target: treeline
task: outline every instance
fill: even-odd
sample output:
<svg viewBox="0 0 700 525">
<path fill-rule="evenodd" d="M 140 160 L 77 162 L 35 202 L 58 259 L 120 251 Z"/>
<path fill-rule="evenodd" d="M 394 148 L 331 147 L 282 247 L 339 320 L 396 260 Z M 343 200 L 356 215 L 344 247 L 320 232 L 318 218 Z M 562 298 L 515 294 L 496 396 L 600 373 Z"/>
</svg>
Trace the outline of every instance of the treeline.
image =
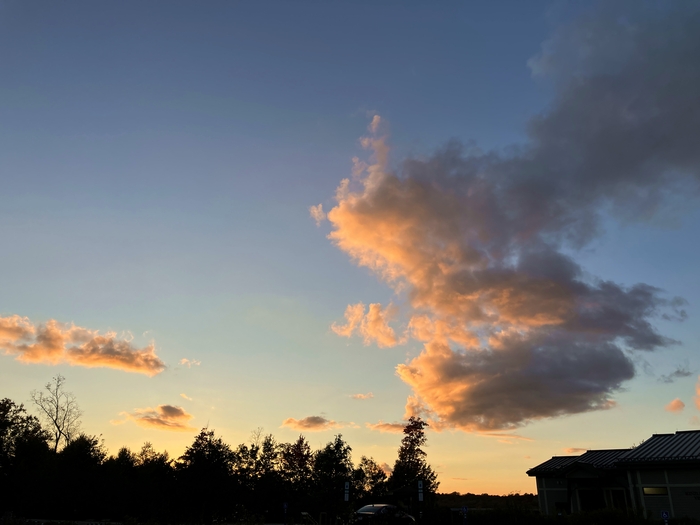
<svg viewBox="0 0 700 525">
<path fill-rule="evenodd" d="M 109 455 L 99 438 L 82 433 L 63 436 L 60 448 L 56 432 L 50 432 L 20 404 L 3 398 L 0 402 L 0 515 L 41 519 L 134 521 L 203 523 L 243 521 L 301 523 L 301 512 L 310 512 L 317 521 L 323 512 L 328 523 L 344 520 L 360 506 L 367 503 L 394 502 L 417 512 L 433 503 L 438 484 L 435 473 L 426 461 L 424 422 L 418 418 L 408 420 L 393 471 L 388 475 L 372 458 L 362 457 L 356 465 L 351 458 L 351 448 L 339 434 L 320 450 L 313 451 L 303 435 L 292 443 L 280 443 L 270 434 L 254 433 L 251 442 L 232 447 L 211 429 L 203 428 L 179 458 L 172 458 L 147 443 L 137 452 L 122 447 L 115 455 Z M 418 480 L 423 482 L 424 501 L 418 504 Z M 345 482 L 349 484 L 349 502 L 345 501 Z"/>
</svg>

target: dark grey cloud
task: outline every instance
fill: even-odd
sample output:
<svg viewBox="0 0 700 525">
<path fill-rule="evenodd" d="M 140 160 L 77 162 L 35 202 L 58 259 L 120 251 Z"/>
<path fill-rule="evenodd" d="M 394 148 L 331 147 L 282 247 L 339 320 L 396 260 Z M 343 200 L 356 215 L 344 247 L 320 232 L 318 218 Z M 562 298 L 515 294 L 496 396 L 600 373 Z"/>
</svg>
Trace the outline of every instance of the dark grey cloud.
<svg viewBox="0 0 700 525">
<path fill-rule="evenodd" d="M 487 152 L 453 141 L 428 158 L 407 158 L 394 171 L 387 166 L 385 140 L 375 137 L 365 142 L 375 149 L 376 162 L 357 183 L 344 182 L 337 192 L 338 205 L 326 214 L 333 227 L 329 238 L 361 265 L 368 267 L 409 299 L 411 334 L 426 343 L 423 353 L 396 371 L 415 390 L 406 411 L 431 417 L 435 426 L 480 430 L 513 428 L 534 420 L 614 407 L 613 394 L 635 374 L 635 352 L 647 352 L 678 343 L 657 331 L 656 320 L 685 320 L 684 301 L 646 283 L 624 285 L 587 275 L 575 260 L 578 251 L 602 234 L 603 217 L 645 221 L 698 195 L 700 178 L 700 4 L 636 2 L 610 2 L 560 28 L 529 63 L 535 74 L 551 79 L 557 90 L 551 105 L 529 123 L 529 142 L 503 151 Z"/>
<path fill-rule="evenodd" d="M 662 375 L 659 377 L 659 381 L 665 383 L 672 383 L 679 379 L 695 375 L 695 372 L 689 370 L 688 363 L 681 365 L 677 365 L 676 369 L 672 372 L 668 374 Z"/>
</svg>

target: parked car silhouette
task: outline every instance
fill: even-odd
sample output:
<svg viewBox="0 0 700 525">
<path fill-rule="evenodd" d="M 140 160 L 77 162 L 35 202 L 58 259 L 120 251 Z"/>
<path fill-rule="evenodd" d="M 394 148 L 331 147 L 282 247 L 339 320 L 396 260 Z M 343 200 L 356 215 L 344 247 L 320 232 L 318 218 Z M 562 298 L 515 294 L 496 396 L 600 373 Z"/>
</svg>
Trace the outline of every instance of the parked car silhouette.
<svg viewBox="0 0 700 525">
<path fill-rule="evenodd" d="M 356 512 L 354 521 L 356 524 L 379 525 L 411 525 L 415 524 L 415 518 L 412 516 L 402 511 L 396 506 L 388 504 L 373 504 L 362 507 Z"/>
</svg>

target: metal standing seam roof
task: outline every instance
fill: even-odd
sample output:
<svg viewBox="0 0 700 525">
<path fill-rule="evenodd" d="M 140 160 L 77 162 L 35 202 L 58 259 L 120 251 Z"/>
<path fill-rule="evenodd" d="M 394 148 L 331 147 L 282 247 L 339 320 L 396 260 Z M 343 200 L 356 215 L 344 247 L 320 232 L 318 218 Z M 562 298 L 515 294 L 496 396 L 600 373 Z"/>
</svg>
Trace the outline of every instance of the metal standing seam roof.
<svg viewBox="0 0 700 525">
<path fill-rule="evenodd" d="M 527 471 L 527 474 L 531 476 L 538 474 L 550 473 L 562 469 L 575 462 L 580 456 L 555 456 L 539 465 Z"/>
<path fill-rule="evenodd" d="M 694 431 L 678 431 L 674 434 L 656 434 L 635 448 L 622 455 L 618 460 L 620 463 L 662 461 L 700 460 L 700 431 L 696 430 Z"/>
<path fill-rule="evenodd" d="M 613 468 L 616 462 L 620 456 L 630 451 L 630 449 L 610 449 L 606 450 L 590 450 L 578 457 L 575 463 L 584 463 L 589 464 L 597 468 Z"/>
</svg>

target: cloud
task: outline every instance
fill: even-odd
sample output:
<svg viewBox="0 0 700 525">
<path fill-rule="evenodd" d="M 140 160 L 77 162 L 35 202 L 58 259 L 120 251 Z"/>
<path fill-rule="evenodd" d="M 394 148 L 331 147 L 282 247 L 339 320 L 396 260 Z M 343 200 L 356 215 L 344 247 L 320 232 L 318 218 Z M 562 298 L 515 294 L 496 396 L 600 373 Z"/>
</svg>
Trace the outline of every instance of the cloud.
<svg viewBox="0 0 700 525">
<path fill-rule="evenodd" d="M 53 364 L 67 363 L 73 366 L 96 367 L 106 367 L 153 376 L 165 370 L 165 364 L 156 354 L 152 343 L 140 349 L 132 345 L 131 338 L 118 338 L 116 332 L 108 332 L 102 335 L 98 331 L 80 327 L 72 323 L 61 323 L 52 319 L 43 324 L 34 324 L 27 318 L 14 315 L 7 317 L 0 317 L 0 349 L 9 355 L 15 355 L 17 360 L 27 363 L 36 363 Z"/>
<path fill-rule="evenodd" d="M 180 396 L 181 397 L 187 400 L 192 401 L 192 398 L 183 393 L 181 393 Z"/>
<path fill-rule="evenodd" d="M 403 433 L 406 424 L 398 422 L 396 423 L 390 423 L 384 422 L 380 420 L 378 423 L 366 423 L 366 427 L 373 430 L 385 433 Z"/>
<path fill-rule="evenodd" d="M 343 425 L 332 420 L 327 419 L 321 416 L 309 416 L 301 419 L 289 418 L 284 420 L 281 426 L 303 431 L 318 431 L 329 430 L 343 427 Z"/>
<path fill-rule="evenodd" d="M 398 339 L 393 329 L 387 324 L 397 315 L 397 309 L 391 304 L 383 310 L 380 303 L 371 303 L 365 315 L 365 306 L 362 302 L 347 307 L 344 315 L 346 321 L 345 325 L 332 324 L 331 329 L 339 336 L 350 337 L 356 332 L 363 337 L 364 344 L 368 345 L 375 341 L 380 348 L 391 347 L 406 341 Z"/>
<path fill-rule="evenodd" d="M 368 392 L 367 394 L 357 393 L 359 394 L 354 394 L 350 396 L 351 398 L 359 400 L 363 400 L 372 399 L 374 396 L 372 392 Z"/>
<path fill-rule="evenodd" d="M 112 421 L 113 424 L 120 424 L 130 420 L 140 426 L 147 428 L 154 428 L 159 430 L 176 431 L 190 431 L 197 430 L 193 427 L 189 426 L 188 422 L 194 417 L 185 411 L 182 407 L 170 405 L 159 405 L 155 408 L 139 408 L 130 413 L 128 412 L 123 412 L 119 415 L 125 416 L 125 420 L 120 420 Z"/>
<path fill-rule="evenodd" d="M 185 358 L 184 358 L 180 360 L 180 364 L 188 367 L 189 369 L 193 366 L 199 366 L 202 362 L 198 360 L 192 360 Z"/>
<path fill-rule="evenodd" d="M 676 398 L 667 404 L 664 408 L 666 411 L 676 413 L 680 412 L 684 409 L 685 405 L 685 403 L 678 398 Z"/>
<path fill-rule="evenodd" d="M 510 433 L 486 432 L 488 433 L 481 433 L 482 436 L 487 437 L 491 437 L 498 438 L 502 442 L 506 442 L 511 443 L 517 441 L 524 441 L 531 442 L 535 440 L 518 434 Z"/>
<path fill-rule="evenodd" d="M 693 372 L 689 370 L 687 363 L 683 365 L 677 365 L 676 370 L 675 370 L 669 374 L 660 376 L 658 381 L 665 383 L 673 383 L 675 380 L 691 376 Z"/>
<path fill-rule="evenodd" d="M 694 401 L 697 409 L 700 410 L 700 375 L 696 384 L 695 391 L 696 389 L 696 394 L 694 397 Z"/>
<path fill-rule="evenodd" d="M 371 133 L 376 134 L 379 130 L 380 125 L 382 124 L 382 120 L 380 116 L 381 115 L 376 114 L 374 115 L 373 115 L 372 119 L 368 127 L 368 129 Z"/>
<path fill-rule="evenodd" d="M 585 453 L 589 449 L 583 448 L 572 447 L 570 448 L 564 448 L 563 451 L 566 454 L 575 455 L 579 455 Z"/>
<path fill-rule="evenodd" d="M 483 152 L 475 146 L 451 142 L 431 156 L 390 164 L 387 136 L 378 136 L 375 125 L 361 143 L 372 152 L 368 163 L 354 162 L 354 177 L 341 181 L 336 193 L 336 205 L 326 214 L 332 228 L 328 238 L 358 265 L 370 269 L 405 302 L 410 336 L 425 343 L 421 354 L 396 368 L 398 376 L 414 389 L 405 414 L 427 417 L 434 428 L 456 428 L 468 431 L 510 430 L 537 420 L 612 408 L 616 392 L 635 375 L 635 353 L 655 351 L 677 343 L 656 330 L 656 320 L 685 320 L 684 301 L 646 283 L 624 285 L 590 275 L 575 261 L 579 253 L 602 235 L 604 220 L 647 221 L 683 208 L 684 199 L 696 198 L 700 184 L 700 151 L 695 140 L 700 134 L 700 52 L 696 36 L 700 31 L 699 9 L 684 10 L 679 3 L 654 12 L 630 3 L 623 14 L 607 6 L 582 16 L 556 33 L 530 63 L 534 72 L 552 79 L 557 92 L 548 110 L 529 121 L 528 142 L 502 151 Z M 332 327 L 340 336 L 360 335 L 366 342 L 374 340 L 375 331 L 364 331 L 365 309 L 361 302 L 345 310 L 346 325 Z M 380 341 L 386 347 L 397 343 L 394 331 Z M 384 328 L 391 317 L 385 314 L 380 324 Z"/>
<path fill-rule="evenodd" d="M 393 473 L 393 469 L 388 463 L 384 462 L 382 462 L 379 466 L 382 471 L 388 476 L 389 476 Z"/>
<path fill-rule="evenodd" d="M 323 210 L 322 203 L 317 205 L 313 205 L 308 208 L 310 215 L 315 221 L 317 226 L 320 226 L 321 222 L 326 219 L 326 215 Z"/>
</svg>

